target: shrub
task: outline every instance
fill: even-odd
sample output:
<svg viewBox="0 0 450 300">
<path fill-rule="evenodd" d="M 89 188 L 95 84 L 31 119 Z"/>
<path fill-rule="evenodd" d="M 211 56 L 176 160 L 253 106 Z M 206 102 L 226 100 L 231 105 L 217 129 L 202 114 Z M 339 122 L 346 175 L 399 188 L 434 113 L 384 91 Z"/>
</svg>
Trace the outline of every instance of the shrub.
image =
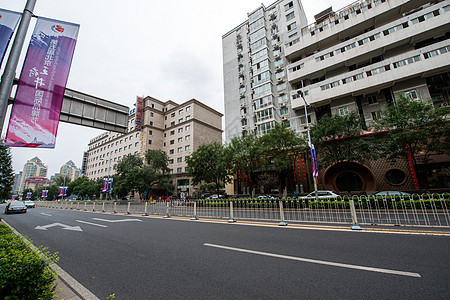
<svg viewBox="0 0 450 300">
<path fill-rule="evenodd" d="M 51 269 L 50 265 L 57 260 L 56 255 L 51 255 L 43 249 L 40 249 L 43 254 L 39 254 L 38 251 L 31 250 L 21 238 L 13 233 L 11 229 L 4 224 L 0 224 L 0 299 L 54 299 L 57 285 L 56 282 L 57 275 L 55 271 Z"/>
</svg>

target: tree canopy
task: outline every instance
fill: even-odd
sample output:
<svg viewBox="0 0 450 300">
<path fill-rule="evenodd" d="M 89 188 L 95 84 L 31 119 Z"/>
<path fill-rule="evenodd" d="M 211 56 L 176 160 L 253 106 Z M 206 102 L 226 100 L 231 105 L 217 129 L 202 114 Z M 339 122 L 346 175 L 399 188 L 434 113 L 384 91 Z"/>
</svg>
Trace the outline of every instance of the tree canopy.
<svg viewBox="0 0 450 300">
<path fill-rule="evenodd" d="M 12 166 L 12 158 L 9 149 L 3 145 L 3 141 L 0 141 L 0 199 L 5 199 L 10 198 L 11 194 L 12 187 L 14 182 L 14 172 Z"/>
<path fill-rule="evenodd" d="M 201 145 L 187 160 L 189 176 L 192 176 L 193 183 L 196 184 L 203 182 L 208 183 L 214 183 L 215 190 L 220 194 L 220 188 L 229 180 L 230 162 L 229 164 L 228 154 L 222 144 L 217 142 L 215 143 Z"/>
</svg>

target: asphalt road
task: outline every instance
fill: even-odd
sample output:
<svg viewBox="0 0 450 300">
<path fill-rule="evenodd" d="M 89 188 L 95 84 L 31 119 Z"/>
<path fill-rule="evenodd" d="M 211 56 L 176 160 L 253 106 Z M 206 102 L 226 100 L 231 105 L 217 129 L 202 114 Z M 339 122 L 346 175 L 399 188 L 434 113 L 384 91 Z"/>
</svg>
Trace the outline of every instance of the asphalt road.
<svg viewBox="0 0 450 300">
<path fill-rule="evenodd" d="M 28 236 L 36 246 L 43 245 L 60 256 L 59 266 L 101 299 L 115 293 L 117 299 L 182 299 L 186 298 L 205 299 L 432 299 L 449 299 L 450 265 L 450 237 L 378 233 L 371 232 L 294 229 L 290 227 L 261 227 L 222 223 L 208 223 L 195 221 L 106 214 L 39 208 L 35 208 L 22 215 L 1 215 L 4 220 L 22 234 Z"/>
</svg>

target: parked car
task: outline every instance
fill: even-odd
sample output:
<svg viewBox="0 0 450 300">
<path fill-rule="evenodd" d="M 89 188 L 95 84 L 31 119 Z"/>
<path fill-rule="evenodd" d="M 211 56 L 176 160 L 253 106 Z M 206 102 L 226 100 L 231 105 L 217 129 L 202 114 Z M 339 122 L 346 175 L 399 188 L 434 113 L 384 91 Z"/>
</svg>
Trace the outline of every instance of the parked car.
<svg viewBox="0 0 450 300">
<path fill-rule="evenodd" d="M 14 213 L 25 213 L 27 212 L 27 208 L 23 202 L 16 201 L 12 201 L 12 202 L 6 205 L 5 210 L 5 214 Z"/>
<path fill-rule="evenodd" d="M 209 196 L 208 199 L 221 199 L 225 197 L 223 195 L 219 195 L 216 194 Z"/>
<path fill-rule="evenodd" d="M 318 198 L 322 198 L 320 199 L 327 198 L 340 198 L 340 196 L 334 192 L 333 191 L 323 190 L 318 190 L 317 192 Z M 299 197 L 301 199 L 308 199 L 315 198 L 315 192 L 312 192 L 305 196 Z"/>
<path fill-rule="evenodd" d="M 375 196 L 399 196 L 410 195 L 410 194 L 405 192 L 399 191 L 381 191 L 374 194 L 372 195 Z"/>
<path fill-rule="evenodd" d="M 34 201 L 28 200 L 29 201 L 24 201 L 25 206 L 28 208 L 35 208 L 35 204 Z"/>
<path fill-rule="evenodd" d="M 262 195 L 255 197 L 260 200 L 274 200 L 278 199 L 278 198 L 271 195 Z"/>
</svg>

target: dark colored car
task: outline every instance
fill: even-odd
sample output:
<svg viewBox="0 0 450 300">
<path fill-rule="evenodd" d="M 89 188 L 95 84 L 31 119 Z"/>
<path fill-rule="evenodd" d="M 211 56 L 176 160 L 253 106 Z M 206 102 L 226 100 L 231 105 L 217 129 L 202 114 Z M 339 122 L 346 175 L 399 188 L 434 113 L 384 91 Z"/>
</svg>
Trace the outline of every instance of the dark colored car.
<svg viewBox="0 0 450 300">
<path fill-rule="evenodd" d="M 14 213 L 25 213 L 27 212 L 27 208 L 23 202 L 14 201 L 10 203 L 5 207 L 5 214 Z"/>
</svg>

